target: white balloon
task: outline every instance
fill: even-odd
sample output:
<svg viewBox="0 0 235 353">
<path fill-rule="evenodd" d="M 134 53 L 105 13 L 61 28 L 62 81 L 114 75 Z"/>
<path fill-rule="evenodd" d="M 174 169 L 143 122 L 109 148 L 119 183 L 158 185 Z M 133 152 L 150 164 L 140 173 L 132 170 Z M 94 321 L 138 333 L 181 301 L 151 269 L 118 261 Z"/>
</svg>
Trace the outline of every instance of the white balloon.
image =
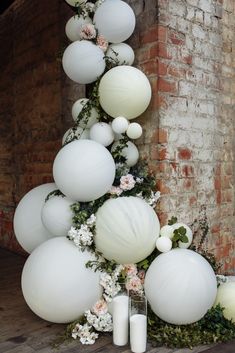
<svg viewBox="0 0 235 353">
<path fill-rule="evenodd" d="M 123 1 L 117 0 L 106 0 L 99 6 L 94 15 L 94 22 L 95 26 L 98 30 L 99 34 L 103 35 L 109 42 L 114 43 L 119 43 L 124 41 L 130 37 L 134 30 L 135 26 L 135 15 L 132 9 L 128 4 Z"/>
<path fill-rule="evenodd" d="M 134 61 L 135 57 L 134 51 L 133 50 L 128 44 L 124 43 L 120 43 L 116 44 L 111 44 L 108 48 L 108 49 L 106 53 L 106 57 L 110 58 L 116 63 L 119 65 L 132 65 Z"/>
<path fill-rule="evenodd" d="M 166 322 L 178 325 L 189 324 L 200 320 L 213 305 L 217 291 L 217 284 L 215 275 L 211 266 L 202 256 L 197 253 L 187 249 L 181 249 L 177 248 L 158 256 L 152 263 L 147 271 L 145 279 L 145 290 L 146 296 L 152 308 L 156 315 Z"/>
<path fill-rule="evenodd" d="M 215 307 L 217 304 L 221 304 L 219 305 L 224 308 L 223 314 L 226 319 L 231 320 L 235 323 L 235 282 L 227 282 L 229 283 L 224 283 L 219 286 L 217 293 L 216 301 L 215 301 L 214 305 Z"/>
<path fill-rule="evenodd" d="M 113 142 L 114 138 L 114 134 L 112 129 L 110 125 L 106 123 L 102 122 L 101 122 L 93 125 L 90 130 L 90 139 L 95 141 L 101 144 L 106 147 L 107 146 L 108 146 Z"/>
<path fill-rule="evenodd" d="M 22 289 L 25 300 L 32 311 L 45 320 L 56 323 L 69 323 L 80 317 L 86 310 L 90 309 L 101 296 L 101 289 L 99 285 L 99 274 L 85 267 L 87 261 L 96 259 L 88 251 L 82 252 L 70 241 L 64 237 L 57 237 L 47 241 L 40 246 L 30 255 L 25 264 L 22 275 Z"/>
<path fill-rule="evenodd" d="M 79 121 L 79 126 L 83 128 L 89 128 L 94 124 L 98 122 L 99 115 L 96 109 L 95 108 L 91 108 L 90 113 L 90 115 L 87 122 L 85 118 L 84 118 Z M 89 100 L 90 99 L 85 98 L 81 98 L 74 103 L 72 107 L 72 116 L 75 122 L 77 121 L 78 116 Z"/>
<path fill-rule="evenodd" d="M 127 136 L 132 139 L 139 139 L 137 138 L 141 137 L 142 133 L 142 128 L 140 124 L 136 123 L 131 123 L 128 127 L 128 128 L 126 132 Z"/>
<path fill-rule="evenodd" d="M 172 225 L 172 227 L 174 230 L 180 228 L 180 227 L 184 227 L 186 230 L 186 235 L 188 238 L 188 242 L 184 243 L 180 241 L 179 240 L 178 246 L 179 244 L 179 248 L 185 249 L 189 247 L 191 245 L 193 237 L 192 231 L 186 224 L 182 223 L 176 223 Z"/>
<path fill-rule="evenodd" d="M 101 79 L 99 86 L 99 91 L 100 103 L 105 112 L 113 117 L 124 116 L 129 120 L 135 118 L 143 113 L 149 105 L 151 98 L 151 86 L 146 76 L 139 70 L 131 66 L 121 65 L 113 68 L 104 74 L 104 75 Z"/>
<path fill-rule="evenodd" d="M 41 215 L 43 224 L 47 228 L 49 232 L 55 236 L 67 236 L 67 234 L 72 225 L 73 213 L 70 206 L 76 202 L 66 197 L 60 196 L 53 196 L 43 206 Z"/>
<path fill-rule="evenodd" d="M 114 199 L 107 200 L 99 209 L 96 215 L 96 234 L 95 239 L 96 249 L 102 253 L 104 257 L 110 260 L 114 260 L 118 263 L 137 263 L 145 258 L 154 250 L 157 237 L 159 236 L 159 231 L 160 229 L 158 217 L 151 207 L 139 197 L 130 197 L 121 197 Z"/>
<path fill-rule="evenodd" d="M 163 226 L 160 230 L 160 235 L 163 237 L 170 237 L 168 238 L 172 239 L 174 235 L 173 231 L 174 233 L 174 229 L 173 227 L 169 225 L 167 225 Z"/>
<path fill-rule="evenodd" d="M 86 84 L 91 83 L 97 80 L 100 75 L 104 72 L 105 66 L 104 53 L 99 47 L 87 40 L 83 40 L 81 41 L 76 41 L 70 44 L 66 49 L 64 53 L 62 58 L 62 62 L 63 68 L 67 76 L 72 80 L 78 83 L 82 84 Z"/>
<path fill-rule="evenodd" d="M 158 238 L 156 242 L 156 247 L 159 251 L 164 253 L 170 251 L 172 248 L 172 242 L 170 238 L 168 237 L 162 237 L 162 236 Z"/>
<path fill-rule="evenodd" d="M 41 220 L 41 210 L 44 204 L 46 198 L 49 193 L 58 188 L 54 183 L 48 183 L 36 187 L 28 192 L 20 201 L 16 209 L 13 222 L 15 235 L 19 243 L 26 252 L 30 253 L 39 245 L 52 237 L 52 235 L 44 226 Z"/>
<path fill-rule="evenodd" d="M 136 146 L 130 141 L 127 142 L 127 147 L 124 147 L 122 150 L 121 155 L 127 158 L 125 163 L 130 167 L 134 166 L 138 161 L 139 157 L 139 152 Z M 112 146 L 111 150 L 114 151 L 119 144 L 119 143 L 117 140 Z"/>
<path fill-rule="evenodd" d="M 104 195 L 112 186 L 115 176 L 115 163 L 109 151 L 103 146 L 95 141 L 87 140 L 76 140 L 66 145 L 58 152 L 53 165 L 53 173 L 55 181 L 58 187 L 65 195 L 73 200 L 84 202 L 92 201 Z"/>
<path fill-rule="evenodd" d="M 112 128 L 115 133 L 120 134 L 125 133 L 128 127 L 129 123 L 129 121 L 124 117 L 118 116 L 120 117 L 115 118 L 112 122 Z"/>
<path fill-rule="evenodd" d="M 89 129 L 85 129 L 81 127 L 77 127 L 75 128 L 71 128 L 66 131 L 62 139 L 62 145 L 64 145 L 66 143 L 75 139 L 89 139 L 90 135 L 90 131 Z"/>
<path fill-rule="evenodd" d="M 91 24 L 92 22 L 91 18 L 87 17 L 84 18 L 84 17 L 76 15 L 75 15 L 69 19 L 66 24 L 65 28 L 65 32 L 69 40 L 73 41 L 80 40 L 80 32 L 83 26 L 87 24 Z"/>
</svg>

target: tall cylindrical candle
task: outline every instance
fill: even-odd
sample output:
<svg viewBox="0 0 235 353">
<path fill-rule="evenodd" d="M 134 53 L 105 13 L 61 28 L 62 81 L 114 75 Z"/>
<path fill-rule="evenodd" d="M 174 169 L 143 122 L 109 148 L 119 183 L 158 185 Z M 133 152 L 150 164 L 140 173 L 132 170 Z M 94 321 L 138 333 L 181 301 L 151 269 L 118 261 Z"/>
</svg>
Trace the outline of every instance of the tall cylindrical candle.
<svg viewBox="0 0 235 353">
<path fill-rule="evenodd" d="M 128 330 L 129 318 L 128 314 L 129 308 L 129 299 L 127 295 L 118 295 L 113 299 L 112 303 L 113 319 L 113 343 L 116 345 L 122 346 L 127 344 L 128 342 Z"/>
<path fill-rule="evenodd" d="M 130 317 L 130 339 L 131 351 L 135 353 L 142 353 L 146 351 L 147 331 L 147 316 L 142 314 L 135 314 Z"/>
</svg>

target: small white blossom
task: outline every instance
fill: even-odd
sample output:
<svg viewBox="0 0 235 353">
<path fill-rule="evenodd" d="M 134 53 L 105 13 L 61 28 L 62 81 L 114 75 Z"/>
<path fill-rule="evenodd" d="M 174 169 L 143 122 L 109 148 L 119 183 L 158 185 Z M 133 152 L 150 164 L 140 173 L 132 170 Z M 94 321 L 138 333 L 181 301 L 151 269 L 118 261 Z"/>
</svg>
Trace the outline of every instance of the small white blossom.
<svg viewBox="0 0 235 353">
<path fill-rule="evenodd" d="M 112 331 L 112 316 L 108 312 L 104 314 L 102 314 L 98 316 L 94 314 L 92 314 L 90 310 L 89 310 L 84 313 L 89 324 L 95 328 L 95 330 L 103 332 L 108 332 Z"/>
<path fill-rule="evenodd" d="M 155 192 L 151 191 L 151 194 L 149 198 L 144 200 L 150 205 L 150 206 L 154 208 L 156 205 L 156 204 L 160 197 L 160 193 L 159 191 Z"/>
<path fill-rule="evenodd" d="M 109 189 L 109 193 L 112 195 L 115 195 L 120 196 L 120 195 L 123 191 L 120 187 L 112 186 L 110 190 Z"/>
<path fill-rule="evenodd" d="M 78 230 L 74 227 L 72 226 L 68 232 L 68 236 L 71 240 L 78 236 Z"/>
<path fill-rule="evenodd" d="M 141 178 L 137 177 L 136 180 L 137 183 L 139 184 L 143 183 L 144 179 L 145 178 Z"/>
<path fill-rule="evenodd" d="M 72 332 L 72 338 L 76 339 L 79 338 L 80 338 L 80 342 L 83 344 L 94 344 L 96 339 L 97 337 L 98 339 L 98 334 L 90 330 L 93 328 L 87 323 L 83 324 L 85 325 L 76 324 Z"/>
<path fill-rule="evenodd" d="M 89 226 L 93 226 L 95 224 L 96 220 L 96 216 L 93 214 L 87 219 L 86 224 Z"/>
<path fill-rule="evenodd" d="M 90 246 L 93 242 L 93 234 L 87 224 L 82 224 L 79 230 L 74 227 L 71 227 L 70 231 L 69 229 L 68 235 L 69 239 L 74 241 L 75 245 L 80 248 L 84 247 L 85 246 Z"/>
<path fill-rule="evenodd" d="M 125 191 L 126 190 L 130 190 L 134 188 L 136 182 L 132 174 L 128 174 L 123 176 L 120 178 L 120 188 Z"/>
</svg>

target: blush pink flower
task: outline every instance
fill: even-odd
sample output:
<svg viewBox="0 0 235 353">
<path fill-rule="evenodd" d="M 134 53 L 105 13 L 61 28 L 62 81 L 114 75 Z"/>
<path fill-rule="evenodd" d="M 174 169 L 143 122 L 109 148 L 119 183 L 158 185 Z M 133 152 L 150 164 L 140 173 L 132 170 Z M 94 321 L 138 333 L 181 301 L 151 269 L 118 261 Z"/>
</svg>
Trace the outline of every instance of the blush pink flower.
<svg viewBox="0 0 235 353">
<path fill-rule="evenodd" d="M 126 175 L 121 177 L 120 180 L 120 188 L 123 190 L 132 190 L 130 189 L 134 188 L 135 184 L 136 183 L 132 174 L 128 174 Z"/>
<path fill-rule="evenodd" d="M 96 36 L 96 30 L 93 24 L 86 24 L 82 26 L 80 33 L 80 38 L 83 39 L 87 40 L 94 39 Z"/>
<path fill-rule="evenodd" d="M 144 270 L 140 270 L 138 273 L 138 277 L 140 278 L 142 284 L 144 284 L 145 276 L 145 271 Z"/>
<path fill-rule="evenodd" d="M 110 194 L 119 196 L 123 191 L 120 187 L 112 186 L 110 190 L 109 191 Z"/>
<path fill-rule="evenodd" d="M 94 313 L 95 314 L 98 316 L 106 314 L 108 312 L 108 308 L 107 304 L 105 300 L 101 299 L 102 300 L 97 301 L 93 307 L 92 310 Z"/>
<path fill-rule="evenodd" d="M 131 291 L 140 292 L 143 290 L 142 284 L 140 278 L 137 276 L 132 276 L 134 277 L 130 277 L 127 279 L 126 286 L 127 290 Z"/>
<path fill-rule="evenodd" d="M 126 272 L 127 276 L 135 276 L 137 273 L 137 268 L 135 264 L 125 264 L 124 267 L 124 271 Z"/>
<path fill-rule="evenodd" d="M 103 35 L 98 35 L 97 38 L 96 43 L 99 48 L 103 51 L 105 52 L 107 50 L 108 46 L 108 42 L 104 37 Z"/>
</svg>

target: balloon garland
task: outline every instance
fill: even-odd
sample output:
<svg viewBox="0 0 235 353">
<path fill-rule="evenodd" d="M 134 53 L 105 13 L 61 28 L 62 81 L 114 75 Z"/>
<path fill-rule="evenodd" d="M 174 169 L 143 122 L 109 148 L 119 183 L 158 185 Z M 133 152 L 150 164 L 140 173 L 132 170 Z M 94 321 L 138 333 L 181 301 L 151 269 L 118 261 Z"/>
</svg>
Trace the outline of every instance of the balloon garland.
<svg viewBox="0 0 235 353">
<path fill-rule="evenodd" d="M 65 50 L 62 60 L 63 69 L 70 79 L 80 84 L 92 84 L 91 94 L 74 102 L 71 113 L 75 125 L 64 134 L 61 149 L 56 156 L 53 166 L 53 175 L 56 184 L 46 184 L 33 189 L 22 199 L 17 208 L 14 219 L 15 234 L 22 247 L 31 254 L 25 264 L 22 276 L 22 289 L 27 304 L 37 315 L 51 322 L 64 323 L 75 321 L 70 327 L 72 338 L 77 338 L 84 344 L 93 344 L 98 337 L 98 332 L 112 332 L 112 318 L 109 305 L 120 289 L 120 282 L 124 282 L 128 290 L 141 294 L 145 291 L 154 313 L 169 323 L 184 325 L 200 320 L 213 305 L 217 292 L 215 275 L 210 265 L 202 256 L 188 249 L 193 240 L 192 230 L 175 219 L 160 229 L 159 221 L 154 209 L 161 193 L 155 191 L 155 178 L 139 158 L 138 148 L 132 141 L 141 137 L 143 131 L 140 124 L 129 121 L 141 115 L 147 108 L 151 99 L 151 86 L 145 74 L 132 66 L 134 59 L 134 50 L 125 42 L 135 29 L 135 16 L 131 7 L 122 0 L 101 0 L 94 2 L 66 0 L 77 12 L 68 21 L 64 30 L 71 43 Z M 172 293 L 178 293 L 176 300 L 169 305 Z"/>
</svg>

